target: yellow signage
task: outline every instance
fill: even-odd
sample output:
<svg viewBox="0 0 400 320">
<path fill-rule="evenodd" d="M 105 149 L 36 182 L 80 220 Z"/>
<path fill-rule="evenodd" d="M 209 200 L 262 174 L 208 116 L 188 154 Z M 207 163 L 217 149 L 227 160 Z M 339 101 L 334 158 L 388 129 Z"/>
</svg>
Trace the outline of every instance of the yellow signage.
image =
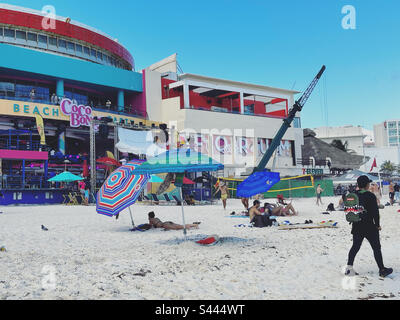
<svg viewBox="0 0 400 320">
<path fill-rule="evenodd" d="M 60 106 L 56 105 L 51 105 L 29 102 L 20 101 L 4 100 L 0 100 L 0 115 L 14 116 L 34 118 L 37 116 L 41 116 L 43 119 L 54 120 L 66 121 L 70 122 L 70 118 L 61 112 Z M 150 126 L 153 124 L 158 125 L 158 123 L 153 121 L 145 120 L 139 118 L 131 117 L 124 115 L 119 115 L 111 113 L 97 111 L 93 111 L 93 116 L 101 118 L 106 117 L 112 117 L 114 121 L 119 123 L 123 121 L 130 124 L 131 120 L 138 124 L 141 122 L 145 125 Z"/>
<path fill-rule="evenodd" d="M 44 123 L 43 118 L 39 115 L 35 115 L 36 120 L 36 124 L 41 140 L 40 144 L 42 145 L 46 145 L 45 132 Z"/>
</svg>

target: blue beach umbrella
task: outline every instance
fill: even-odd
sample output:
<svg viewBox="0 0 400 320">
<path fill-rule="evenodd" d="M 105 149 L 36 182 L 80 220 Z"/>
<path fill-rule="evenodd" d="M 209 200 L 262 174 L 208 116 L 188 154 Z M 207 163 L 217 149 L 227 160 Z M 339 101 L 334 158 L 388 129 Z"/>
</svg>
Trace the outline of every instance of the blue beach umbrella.
<svg viewBox="0 0 400 320">
<path fill-rule="evenodd" d="M 72 182 L 81 181 L 85 179 L 81 177 L 73 174 L 67 171 L 64 172 L 48 180 L 50 182 Z"/>
<path fill-rule="evenodd" d="M 237 197 L 249 198 L 258 194 L 264 193 L 268 191 L 276 184 L 280 181 L 280 173 L 270 172 L 266 171 L 256 172 L 250 176 L 240 184 L 238 185 L 237 190 Z"/>
</svg>

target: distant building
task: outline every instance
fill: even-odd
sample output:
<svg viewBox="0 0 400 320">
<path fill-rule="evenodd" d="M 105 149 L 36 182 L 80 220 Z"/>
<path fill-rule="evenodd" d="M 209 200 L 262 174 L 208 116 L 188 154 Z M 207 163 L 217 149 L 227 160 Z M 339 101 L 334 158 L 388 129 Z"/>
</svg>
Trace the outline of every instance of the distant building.
<svg viewBox="0 0 400 320">
<path fill-rule="evenodd" d="M 400 120 L 388 120 L 384 122 L 376 125 L 375 124 L 374 129 L 375 143 L 376 147 L 400 147 Z"/>
<path fill-rule="evenodd" d="M 364 155 L 364 150 L 366 147 L 370 147 L 374 146 L 374 135 L 372 131 L 365 129 L 360 126 L 343 126 L 339 127 L 322 127 L 313 129 L 316 134 L 317 138 L 329 144 L 330 144 L 335 140 L 341 140 L 343 144 L 347 145 L 348 152 L 359 155 Z"/>
</svg>

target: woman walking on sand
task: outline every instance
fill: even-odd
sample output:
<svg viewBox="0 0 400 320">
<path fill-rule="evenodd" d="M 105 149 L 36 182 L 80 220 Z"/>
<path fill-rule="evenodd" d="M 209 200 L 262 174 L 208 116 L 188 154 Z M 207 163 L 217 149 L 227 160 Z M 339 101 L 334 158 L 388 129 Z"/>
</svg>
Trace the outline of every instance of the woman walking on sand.
<svg viewBox="0 0 400 320">
<path fill-rule="evenodd" d="M 324 191 L 321 186 L 319 183 L 316 190 L 317 200 L 316 204 L 319 206 L 319 204 L 323 205 L 322 200 L 322 192 Z"/>
<path fill-rule="evenodd" d="M 221 194 L 221 198 L 223 205 L 224 210 L 226 210 L 227 201 L 228 197 L 228 187 L 227 187 L 225 182 L 223 181 L 221 181 L 215 193 L 214 192 L 214 197 L 220 190 Z"/>
</svg>

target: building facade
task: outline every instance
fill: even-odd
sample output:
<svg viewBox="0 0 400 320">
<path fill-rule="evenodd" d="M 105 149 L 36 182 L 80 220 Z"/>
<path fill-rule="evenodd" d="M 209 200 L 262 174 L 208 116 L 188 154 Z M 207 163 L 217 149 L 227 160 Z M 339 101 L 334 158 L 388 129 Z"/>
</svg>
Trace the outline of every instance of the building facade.
<svg viewBox="0 0 400 320">
<path fill-rule="evenodd" d="M 281 125 L 283 120 L 288 115 L 289 109 L 294 103 L 294 97 L 298 92 L 290 90 L 208 77 L 191 74 L 177 74 L 176 67 L 177 63 L 171 57 L 166 59 L 164 63 L 160 62 L 144 70 L 145 77 L 147 102 L 151 101 L 147 106 L 147 111 L 151 119 L 167 123 L 170 128 L 175 128 L 180 140 L 194 148 L 213 157 L 215 160 L 223 162 L 225 166 L 224 176 L 235 177 L 247 174 L 258 164 Z M 293 125 L 286 134 L 273 159 L 268 163 L 267 167 L 279 172 L 283 175 L 297 175 L 303 173 L 302 163 L 297 160 L 302 158 L 301 148 L 304 142 L 299 113 Z"/>
<path fill-rule="evenodd" d="M 378 147 L 400 147 L 400 120 L 388 120 L 384 122 L 374 126 L 374 133 L 376 141 L 375 145 Z"/>
<path fill-rule="evenodd" d="M 159 124 L 148 119 L 142 73 L 136 72 L 133 58 L 129 51 L 116 40 L 100 31 L 64 17 L 56 17 L 46 24 L 46 16 L 38 11 L 4 4 L 0 4 L 0 171 L 2 187 L 7 190 L 46 187 L 48 179 L 51 175 L 64 170 L 64 163 L 51 158 L 56 154 L 60 154 L 68 160 L 71 171 L 81 174 L 83 161 L 89 152 L 89 127 L 92 119 L 102 119 L 130 125 L 134 128 L 146 130 Z M 96 145 L 96 157 L 103 156 L 108 151 L 114 152 L 114 130 L 100 132 L 101 141 Z M 38 130 L 41 125 L 36 120 L 37 115 L 43 120 L 43 134 L 46 140 L 44 145 Z M 22 197 L 15 193 L 14 198 Z"/>
</svg>

